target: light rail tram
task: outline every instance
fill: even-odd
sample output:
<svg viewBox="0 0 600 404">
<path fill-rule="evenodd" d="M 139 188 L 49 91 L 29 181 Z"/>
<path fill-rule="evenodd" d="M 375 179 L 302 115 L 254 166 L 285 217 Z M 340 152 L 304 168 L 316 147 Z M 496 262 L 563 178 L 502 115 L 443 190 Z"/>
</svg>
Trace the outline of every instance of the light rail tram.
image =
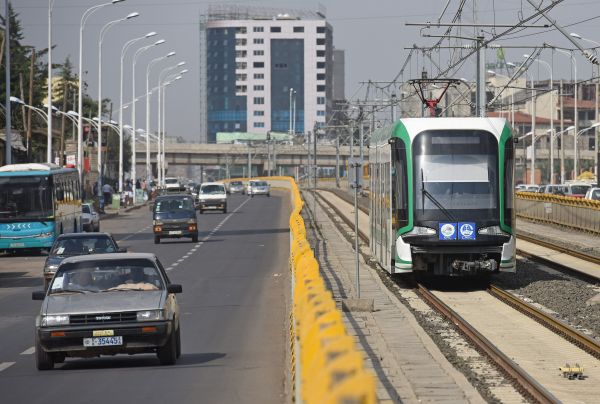
<svg viewBox="0 0 600 404">
<path fill-rule="evenodd" d="M 392 274 L 413 272 L 440 275 L 460 275 L 489 273 L 498 271 L 515 272 L 514 191 L 514 140 L 505 119 L 497 118 L 406 118 L 374 131 L 369 148 L 370 186 L 370 251 L 381 266 Z"/>
</svg>

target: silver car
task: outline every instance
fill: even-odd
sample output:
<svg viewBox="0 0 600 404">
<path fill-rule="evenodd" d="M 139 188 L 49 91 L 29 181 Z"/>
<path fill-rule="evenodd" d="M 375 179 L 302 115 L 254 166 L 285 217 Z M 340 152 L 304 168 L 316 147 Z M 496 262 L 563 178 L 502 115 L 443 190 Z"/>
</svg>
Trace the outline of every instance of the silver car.
<svg viewBox="0 0 600 404">
<path fill-rule="evenodd" d="M 269 184 L 265 181 L 259 180 L 249 181 L 248 192 L 248 196 L 249 194 L 252 198 L 256 195 L 265 195 L 269 197 L 270 197 L 270 188 Z"/>
<path fill-rule="evenodd" d="M 39 315 L 36 319 L 35 345 L 36 365 L 39 370 L 50 370 L 57 363 L 63 363 L 66 357 L 97 357 L 101 355 L 156 353 L 161 364 L 173 365 L 181 354 L 180 331 L 180 311 L 175 294 L 183 292 L 181 285 L 171 284 L 163 267 L 155 255 L 147 253 L 116 253 L 71 257 L 66 259 L 60 264 L 47 292 L 37 291 L 32 294 L 33 300 L 43 300 Z"/>
</svg>

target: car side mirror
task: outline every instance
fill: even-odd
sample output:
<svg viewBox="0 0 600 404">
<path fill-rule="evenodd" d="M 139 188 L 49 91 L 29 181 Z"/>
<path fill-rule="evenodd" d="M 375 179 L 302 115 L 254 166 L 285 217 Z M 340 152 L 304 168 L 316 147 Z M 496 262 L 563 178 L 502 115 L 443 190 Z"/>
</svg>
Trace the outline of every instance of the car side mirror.
<svg viewBox="0 0 600 404">
<path fill-rule="evenodd" d="M 32 294 L 32 300 L 44 300 L 46 295 L 46 292 L 44 291 L 33 291 Z"/>
<path fill-rule="evenodd" d="M 168 293 L 179 294 L 177 293 L 182 293 L 182 285 L 178 284 L 169 284 L 167 287 L 167 288 Z"/>
<path fill-rule="evenodd" d="M 127 248 L 119 247 L 121 248 L 118 248 L 117 252 L 120 253 L 127 253 Z"/>
</svg>

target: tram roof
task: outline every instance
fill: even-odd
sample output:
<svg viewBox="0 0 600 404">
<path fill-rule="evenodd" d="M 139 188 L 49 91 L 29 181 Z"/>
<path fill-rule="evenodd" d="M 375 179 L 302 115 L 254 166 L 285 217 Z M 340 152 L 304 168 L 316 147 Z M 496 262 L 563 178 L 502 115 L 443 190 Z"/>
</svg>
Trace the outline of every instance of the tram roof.
<svg viewBox="0 0 600 404">
<path fill-rule="evenodd" d="M 506 118 L 480 117 L 460 117 L 456 118 L 432 117 L 426 118 L 404 118 L 391 124 L 385 126 L 375 131 L 372 136 L 371 143 L 374 144 L 386 143 L 389 138 L 399 136 L 400 132 L 405 128 L 411 138 L 424 131 L 429 130 L 441 130 L 445 129 L 454 130 L 458 130 L 462 129 L 469 130 L 484 130 L 490 132 L 499 139 L 506 124 Z"/>
</svg>

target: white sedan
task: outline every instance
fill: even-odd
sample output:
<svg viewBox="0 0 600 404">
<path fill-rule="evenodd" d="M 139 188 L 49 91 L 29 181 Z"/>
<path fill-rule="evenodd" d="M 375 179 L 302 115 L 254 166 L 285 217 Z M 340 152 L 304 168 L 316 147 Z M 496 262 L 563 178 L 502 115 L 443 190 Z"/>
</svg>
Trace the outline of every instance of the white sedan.
<svg viewBox="0 0 600 404">
<path fill-rule="evenodd" d="M 100 215 L 96 212 L 91 204 L 84 203 L 82 206 L 82 210 L 81 221 L 83 230 L 90 232 L 98 232 L 100 229 Z"/>
</svg>

